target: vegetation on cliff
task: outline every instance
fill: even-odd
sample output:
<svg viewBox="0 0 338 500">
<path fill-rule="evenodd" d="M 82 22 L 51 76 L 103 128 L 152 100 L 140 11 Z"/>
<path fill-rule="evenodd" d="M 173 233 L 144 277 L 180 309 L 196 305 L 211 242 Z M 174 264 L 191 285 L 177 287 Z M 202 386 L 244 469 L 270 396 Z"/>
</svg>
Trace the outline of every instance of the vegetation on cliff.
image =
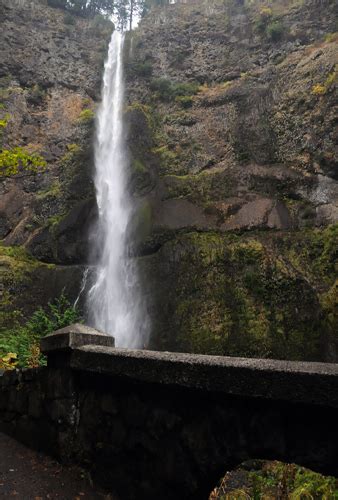
<svg viewBox="0 0 338 500">
<path fill-rule="evenodd" d="M 17 175 L 19 174 L 24 175 L 37 173 L 43 171 L 46 167 L 47 163 L 41 156 L 36 153 L 29 154 L 21 147 L 16 147 L 10 150 L 3 148 L 0 152 L 0 177 L 7 177 Z"/>
<path fill-rule="evenodd" d="M 169 3 L 169 0 L 47 0 L 49 6 L 63 9 L 72 14 L 85 17 L 93 17 L 98 19 L 102 16 L 108 20 L 113 15 L 119 29 L 133 28 L 133 23 L 134 19 L 144 15 L 151 7 L 153 5 L 165 5 Z M 74 19 L 69 15 L 65 17 L 65 22 L 68 24 L 74 24 Z"/>
<path fill-rule="evenodd" d="M 2 179 L 0 269 L 2 285 L 0 315 L 0 369 L 41 366 L 45 361 L 38 348 L 41 336 L 80 320 L 80 312 L 73 306 L 88 259 L 88 231 L 97 213 L 92 179 L 93 157 L 93 130 L 96 104 L 100 98 L 101 70 L 113 26 L 110 17 L 113 12 L 120 27 L 132 26 L 134 15 L 144 16 L 139 28 L 126 36 L 125 62 L 127 91 L 125 109 L 126 133 L 130 156 L 128 183 L 135 205 L 128 250 L 137 263 L 153 327 L 148 348 L 208 354 L 332 362 L 338 361 L 338 300 L 337 259 L 338 237 L 337 178 L 333 128 L 336 75 L 333 2 L 256 1 L 214 0 L 172 5 L 165 0 L 49 0 L 43 3 L 10 2 L 4 8 L 4 59 L 0 61 L 4 77 L 0 77 L 0 175 Z M 244 464 L 226 475 L 209 499 L 275 498 L 290 499 L 338 497 L 338 481 L 292 464 L 256 461 Z"/>
<path fill-rule="evenodd" d="M 0 313 L 1 320 L 0 335 L 0 369 L 13 369 L 17 367 L 24 367 L 33 368 L 45 364 L 45 358 L 40 352 L 39 346 L 41 337 L 56 330 L 74 323 L 80 320 L 79 314 L 75 307 L 71 305 L 63 293 L 60 297 L 49 303 L 46 309 L 39 307 L 26 322 L 20 311 L 14 310 L 7 312 L 3 309 Z M 4 307 L 10 303 L 8 295 Z"/>
<path fill-rule="evenodd" d="M 203 3 L 177 5 L 151 11 L 133 37 L 133 51 L 127 56 L 128 95 L 132 104 L 127 111 L 131 152 L 137 171 L 134 175 L 133 192 L 135 197 L 149 200 L 143 241 L 137 243 L 141 269 L 153 316 L 152 348 L 206 353 L 316 360 L 336 360 L 338 346 L 336 312 L 337 292 L 335 263 L 337 239 L 336 176 L 334 172 L 333 113 L 335 70 L 331 19 L 312 3 L 311 13 L 300 4 L 276 2 L 268 6 L 263 2 L 244 3 L 215 1 L 211 13 Z M 328 0 L 327 7 L 330 12 L 333 4 Z M 170 47 L 162 43 L 170 39 Z"/>
<path fill-rule="evenodd" d="M 301 233 L 234 235 L 220 235 L 216 233 L 199 233 L 177 234 L 175 239 L 170 238 L 157 253 L 143 258 L 142 262 L 143 276 L 156 275 L 157 296 L 152 300 L 167 304 L 154 319 L 154 331 L 162 331 L 162 336 L 153 335 L 153 347 L 160 349 L 171 349 L 210 354 L 302 360 L 333 359 L 335 350 L 337 319 L 335 311 L 335 299 L 337 291 L 335 281 L 335 258 L 337 243 L 337 227 L 330 227 L 322 231 L 305 230 Z M 173 263 L 166 270 L 161 263 L 167 259 Z"/>
<path fill-rule="evenodd" d="M 277 498 L 281 500 L 322 499 L 334 499 L 338 497 L 338 480 L 330 476 L 325 476 L 294 464 L 287 464 L 280 462 L 267 462 L 260 460 L 243 462 L 236 470 L 227 473 L 222 480 L 220 484 L 210 495 L 209 500 L 253 500 L 265 498 Z"/>
<path fill-rule="evenodd" d="M 333 128 L 336 72 L 334 57 L 337 40 L 332 14 L 333 2 L 325 0 L 325 8 L 312 3 L 306 6 L 299 2 L 222 2 L 217 0 L 207 3 L 152 6 L 138 28 L 126 36 L 125 63 L 127 84 L 125 113 L 130 153 L 129 186 L 137 208 L 130 230 L 133 241 L 131 251 L 138 259 L 152 317 L 152 347 L 207 353 L 334 361 L 337 357 L 337 288 L 335 270 L 337 235 L 336 179 Z M 88 255 L 87 233 L 96 212 L 92 179 L 92 145 L 93 117 L 99 94 L 102 64 L 112 26 L 102 22 L 111 2 L 86 2 L 86 14 L 83 2 L 56 1 L 63 9 L 37 4 L 32 18 L 28 7 L 22 6 L 23 16 L 10 3 L 4 10 L 6 76 L 0 79 L 1 89 L 0 129 L 5 159 L 17 150 L 15 175 L 5 180 L 0 230 L 6 246 L 24 245 L 37 260 L 23 281 L 20 273 L 12 274 L 12 290 L 33 290 L 25 305 L 16 295 L 13 310 L 22 310 L 26 321 L 43 299 L 41 282 L 46 282 L 47 301 L 72 281 L 75 296 Z M 20 178 L 19 170 L 39 160 L 48 162 L 43 174 Z M 13 50 L 15 38 L 23 37 L 22 56 Z M 49 285 L 62 271 L 63 277 L 55 293 Z M 41 55 L 41 63 L 30 64 L 36 51 Z M 20 269 L 25 260 L 22 256 L 12 259 Z M 54 264 L 53 270 L 40 262 Z M 38 22 L 44 29 L 35 30 Z"/>
</svg>

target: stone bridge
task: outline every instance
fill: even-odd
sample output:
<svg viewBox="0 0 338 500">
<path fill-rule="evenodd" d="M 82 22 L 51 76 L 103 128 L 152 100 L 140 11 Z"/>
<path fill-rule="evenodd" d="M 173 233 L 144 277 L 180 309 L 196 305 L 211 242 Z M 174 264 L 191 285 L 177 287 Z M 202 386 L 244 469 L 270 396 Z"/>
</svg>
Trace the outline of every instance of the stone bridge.
<svg viewBox="0 0 338 500">
<path fill-rule="evenodd" d="M 32 447 L 47 452 L 66 462 L 79 464 L 90 470 L 95 480 L 115 492 L 123 500 L 137 498 L 176 499 L 205 498 L 225 472 L 247 458 L 278 459 L 303 465 L 324 473 L 337 474 L 338 451 L 338 365 L 328 364 L 220 357 L 122 349 L 114 349 L 113 338 L 81 325 L 73 325 L 43 338 L 41 346 L 48 358 L 48 366 L 44 368 L 7 372 L 0 378 L 0 429 Z"/>
</svg>

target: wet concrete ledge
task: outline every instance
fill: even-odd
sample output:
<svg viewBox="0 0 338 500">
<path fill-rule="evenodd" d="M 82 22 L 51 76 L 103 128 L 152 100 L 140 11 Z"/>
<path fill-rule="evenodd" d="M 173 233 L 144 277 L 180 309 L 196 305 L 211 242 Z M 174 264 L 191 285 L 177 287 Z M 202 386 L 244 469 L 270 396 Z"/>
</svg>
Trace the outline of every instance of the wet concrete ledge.
<svg viewBox="0 0 338 500">
<path fill-rule="evenodd" d="M 104 374 L 114 377 L 120 377 L 142 382 L 185 387 L 195 389 L 199 389 L 244 397 L 269 399 L 334 407 L 338 408 L 338 364 L 311 362 L 299 362 L 262 359 L 254 359 L 201 355 L 137 350 L 119 349 L 102 346 L 85 345 L 73 348 L 69 363 L 72 369 Z"/>
</svg>

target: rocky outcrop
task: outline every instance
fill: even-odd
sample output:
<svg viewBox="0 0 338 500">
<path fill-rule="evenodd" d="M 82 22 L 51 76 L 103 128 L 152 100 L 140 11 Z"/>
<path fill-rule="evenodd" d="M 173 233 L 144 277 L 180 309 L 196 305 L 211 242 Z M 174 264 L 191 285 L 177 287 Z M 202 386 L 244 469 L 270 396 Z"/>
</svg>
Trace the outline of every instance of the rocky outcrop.
<svg viewBox="0 0 338 500">
<path fill-rule="evenodd" d="M 133 255 L 137 257 L 152 322 L 151 348 L 194 352 L 297 359 L 337 360 L 337 336 L 335 264 L 337 240 L 337 178 L 333 128 L 335 113 L 335 52 L 337 43 L 332 1 L 299 3 L 277 1 L 270 7 L 257 1 L 246 6 L 236 0 L 207 2 L 201 1 L 153 8 L 133 33 L 127 34 L 125 48 L 127 136 L 131 159 L 129 185 L 135 201 L 135 216 L 130 228 Z M 95 215 L 92 176 L 92 148 L 93 114 L 99 93 L 102 64 L 111 27 L 78 17 L 71 18 L 62 11 L 50 8 L 37 1 L 1 2 L 2 12 L 3 50 L 0 62 L 2 145 L 9 150 L 19 145 L 47 160 L 47 169 L 39 174 L 3 180 L 0 219 L 1 236 L 6 246 L 24 246 L 43 270 L 28 286 L 50 290 L 56 270 L 71 280 L 73 290 L 79 289 L 80 270 L 88 258 L 88 229 Z M 15 282 L 6 254 L 5 281 Z M 10 286 L 12 299 L 21 287 Z"/>
<path fill-rule="evenodd" d="M 277 461 L 248 460 L 238 466 L 236 469 L 226 473 L 219 486 L 212 491 L 208 500 L 221 500 L 225 498 L 245 498 L 264 497 L 277 498 L 279 497 L 288 499 L 294 496 L 304 495 L 314 497 L 320 490 L 320 495 L 334 497 L 338 490 L 338 481 L 335 477 L 322 475 L 303 467 L 298 466 L 295 464 L 289 464 Z"/>
<path fill-rule="evenodd" d="M 335 56 L 337 41 L 332 22 L 333 2 L 298 4 L 278 1 L 270 7 L 258 2 L 245 6 L 236 1 L 207 3 L 203 1 L 155 9 L 143 20 L 133 36 L 127 55 L 130 143 L 134 164 L 134 196 L 146 207 L 144 221 L 135 221 L 141 236 L 137 250 L 142 256 L 140 267 L 147 287 L 153 326 L 153 345 L 159 348 L 201 352 L 299 359 L 336 359 L 336 319 L 333 310 L 336 294 L 333 247 L 337 244 L 337 230 L 329 227 L 337 221 L 337 178 L 334 148 Z"/>
<path fill-rule="evenodd" d="M 27 266 L 26 276 L 18 275 L 16 283 L 13 277 L 14 260 L 21 258 L 23 254 L 14 251 L 10 263 L 5 252 L 1 250 L 2 280 L 6 287 L 10 281 L 10 294 L 13 308 L 24 308 L 26 318 L 39 305 L 60 294 L 63 288 L 69 297 L 77 297 L 83 266 L 88 257 L 88 229 L 95 214 L 95 205 L 92 178 L 92 144 L 93 120 L 96 102 L 99 98 L 102 67 L 112 27 L 112 23 L 72 16 L 59 9 L 51 8 L 38 0 L 32 1 L 9 2 L 0 0 L 1 13 L 2 50 L 0 57 L 0 119 L 4 120 L 1 129 L 1 147 L 3 151 L 10 151 L 19 146 L 30 153 L 38 153 L 47 163 L 46 168 L 37 173 L 27 172 L 18 175 L 1 178 L 0 227 L 0 236 L 5 246 L 23 246 L 36 260 L 34 266 Z"/>
<path fill-rule="evenodd" d="M 215 2 L 212 9 L 202 2 L 197 5 L 173 5 L 149 15 L 136 33 L 133 42 L 133 55 L 129 65 L 129 99 L 148 104 L 157 116 L 162 131 L 156 131 L 153 148 L 157 158 L 160 194 L 154 202 L 155 212 L 159 210 L 165 215 L 163 221 L 156 219 L 155 225 L 185 228 L 203 225 L 203 215 L 190 217 L 191 207 L 183 218 L 181 203 L 168 203 L 167 199 L 186 199 L 200 209 L 206 217 L 211 214 L 207 227 L 223 230 L 262 228 L 287 229 L 335 223 L 337 191 L 334 151 L 334 107 L 335 59 L 336 43 L 330 33 L 334 28 L 331 19 L 332 2 L 327 2 L 327 9 L 312 6 L 276 5 L 275 11 L 258 4 L 248 8 L 230 2 L 228 8 Z M 280 27 L 275 40 L 268 29 Z M 173 96 L 168 93 L 168 85 L 172 85 Z M 216 223 L 212 211 L 219 216 Z M 141 72 L 148 68 L 146 76 Z"/>
<path fill-rule="evenodd" d="M 62 256 L 55 248 L 53 234 L 67 230 L 72 239 L 77 227 L 76 215 L 71 211 L 80 212 L 84 200 L 93 200 L 93 191 L 91 177 L 91 144 L 93 112 L 100 90 L 101 69 L 107 46 L 107 27 L 75 16 L 69 24 L 69 15 L 58 9 L 53 9 L 36 2 L 11 3 L 2 2 L 3 49 L 0 62 L 2 114 L 7 117 L 2 136 L 2 147 L 7 150 L 20 146 L 31 152 L 38 152 L 47 162 L 47 169 L 39 174 L 6 179 L 2 185 L 4 200 L 1 207 L 2 234 L 5 244 L 24 245 L 35 255 L 43 260 L 62 263 L 77 262 L 84 259 L 84 251 L 81 237 L 71 251 L 66 251 L 67 257 Z M 90 210 L 82 211 L 82 225 L 86 225 Z M 41 240 L 48 246 L 40 252 Z"/>
</svg>

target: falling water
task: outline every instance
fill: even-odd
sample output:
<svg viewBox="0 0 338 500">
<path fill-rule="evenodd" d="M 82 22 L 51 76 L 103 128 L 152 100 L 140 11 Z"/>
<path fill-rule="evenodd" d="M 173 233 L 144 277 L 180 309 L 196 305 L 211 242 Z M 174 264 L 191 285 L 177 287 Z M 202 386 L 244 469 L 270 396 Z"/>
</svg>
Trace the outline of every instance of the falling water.
<svg viewBox="0 0 338 500">
<path fill-rule="evenodd" d="M 73 307 L 75 310 L 78 306 L 79 302 L 82 295 L 85 292 L 86 288 L 88 275 L 89 269 L 87 266 L 84 271 L 82 277 L 80 288 L 80 290 L 76 299 L 74 302 Z"/>
<path fill-rule="evenodd" d="M 126 170 L 128 166 L 123 126 L 123 109 L 124 87 L 122 62 L 124 35 L 115 30 L 111 39 L 103 76 L 102 99 L 97 116 L 95 154 L 95 184 L 98 209 L 98 222 L 91 238 L 97 240 L 93 244 L 98 259 L 94 266 L 93 283 L 88 293 L 87 300 L 90 323 L 99 330 L 109 333 L 115 337 L 116 347 L 143 347 L 147 330 L 146 316 L 141 307 L 141 296 L 135 264 L 128 256 L 127 228 L 132 214 L 132 205 L 126 189 Z"/>
</svg>

